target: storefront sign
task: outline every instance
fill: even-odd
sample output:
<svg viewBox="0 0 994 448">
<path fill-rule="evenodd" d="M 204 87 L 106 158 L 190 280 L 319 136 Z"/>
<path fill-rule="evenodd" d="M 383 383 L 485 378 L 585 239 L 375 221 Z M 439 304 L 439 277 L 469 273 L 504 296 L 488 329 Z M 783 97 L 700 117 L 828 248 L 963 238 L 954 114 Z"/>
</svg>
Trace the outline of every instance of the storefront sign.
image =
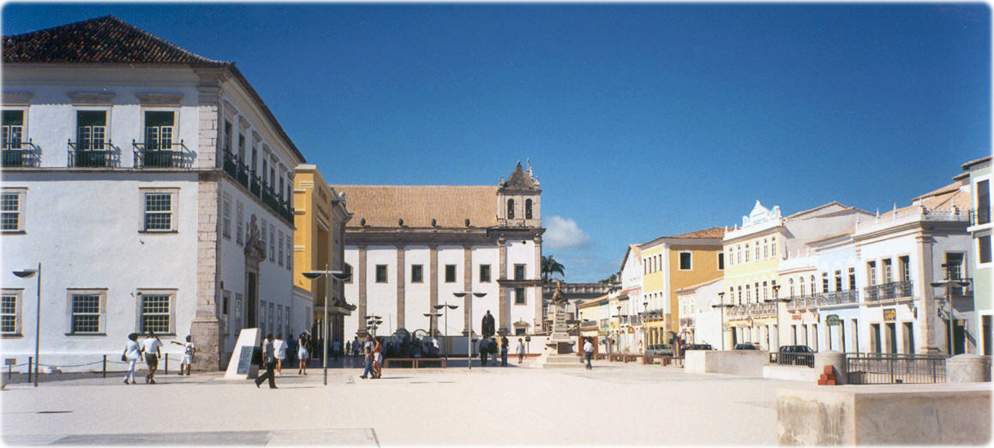
<svg viewBox="0 0 994 448">
<path fill-rule="evenodd" d="M 802 316 L 799 314 L 792 314 L 792 320 L 796 321 L 800 321 L 803 320 Z"/>
<path fill-rule="evenodd" d="M 827 315 L 825 321 L 826 325 L 832 326 L 836 326 L 841 324 L 840 320 L 838 315 L 832 314 L 831 315 Z"/>
<path fill-rule="evenodd" d="M 896 320 L 896 310 L 894 309 L 884 309 L 883 312 L 883 320 L 886 322 L 891 322 Z"/>
</svg>

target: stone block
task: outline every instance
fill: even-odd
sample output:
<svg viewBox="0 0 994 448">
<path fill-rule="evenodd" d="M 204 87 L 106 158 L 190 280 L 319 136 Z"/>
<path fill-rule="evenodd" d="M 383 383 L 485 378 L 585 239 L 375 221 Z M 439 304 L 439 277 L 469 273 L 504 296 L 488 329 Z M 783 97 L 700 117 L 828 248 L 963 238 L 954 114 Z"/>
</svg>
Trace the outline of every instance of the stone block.
<svg viewBox="0 0 994 448">
<path fill-rule="evenodd" d="M 985 357 L 971 354 L 964 354 L 951 357 L 946 360 L 946 374 L 947 382 L 951 383 L 972 382 L 988 382 L 991 380 L 990 373 L 990 365 Z"/>
</svg>

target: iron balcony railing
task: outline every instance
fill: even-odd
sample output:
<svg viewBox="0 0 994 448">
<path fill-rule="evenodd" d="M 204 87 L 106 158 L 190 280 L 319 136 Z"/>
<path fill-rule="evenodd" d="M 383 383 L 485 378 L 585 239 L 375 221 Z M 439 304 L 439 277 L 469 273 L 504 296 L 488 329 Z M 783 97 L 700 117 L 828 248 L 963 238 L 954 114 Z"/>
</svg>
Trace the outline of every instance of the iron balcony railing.
<svg viewBox="0 0 994 448">
<path fill-rule="evenodd" d="M 41 150 L 29 140 L 26 142 L 19 142 L 6 146 L 2 150 L 2 167 L 7 168 L 32 167 L 36 167 L 40 166 L 40 160 Z"/>
<path fill-rule="evenodd" d="M 868 302 L 874 302 L 882 300 L 912 297 L 912 283 L 909 279 L 904 281 L 884 283 L 879 285 L 872 285 L 864 288 L 864 299 Z"/>
<path fill-rule="evenodd" d="M 271 187 L 261 185 L 259 178 L 250 171 L 247 165 L 241 163 L 235 155 L 225 150 L 223 161 L 223 170 L 233 179 L 250 191 L 252 195 L 258 198 L 269 208 L 276 214 L 293 225 L 294 219 L 294 210 L 290 203 L 279 198 Z"/>
<path fill-rule="evenodd" d="M 160 143 L 149 145 L 143 142 L 137 142 L 133 140 L 132 145 L 134 149 L 134 164 L 135 168 L 178 168 L 185 169 L 193 167 L 193 153 L 186 148 L 182 140 L 177 143 L 172 143 L 168 145 L 164 145 Z"/>
<path fill-rule="evenodd" d="M 690 327 L 694 325 L 695 321 L 694 317 L 685 317 L 680 319 L 680 323 L 681 327 Z"/>
<path fill-rule="evenodd" d="M 819 307 L 823 306 L 844 305 L 858 303 L 858 290 L 844 290 L 840 291 L 822 293 L 817 296 L 817 303 Z"/>
<path fill-rule="evenodd" d="M 70 140 L 68 143 L 68 167 L 96 168 L 111 168 L 120 166 L 120 150 L 114 146 L 110 140 L 104 141 L 88 141 L 82 144 Z"/>
<path fill-rule="evenodd" d="M 972 226 L 988 224 L 991 222 L 991 207 L 988 206 L 987 208 L 975 209 L 969 212 L 970 221 L 970 225 Z"/>
<path fill-rule="evenodd" d="M 846 353 L 846 365 L 847 383 L 852 384 L 910 384 L 941 383 L 946 381 L 945 364 L 947 355 L 868 353 Z"/>
</svg>

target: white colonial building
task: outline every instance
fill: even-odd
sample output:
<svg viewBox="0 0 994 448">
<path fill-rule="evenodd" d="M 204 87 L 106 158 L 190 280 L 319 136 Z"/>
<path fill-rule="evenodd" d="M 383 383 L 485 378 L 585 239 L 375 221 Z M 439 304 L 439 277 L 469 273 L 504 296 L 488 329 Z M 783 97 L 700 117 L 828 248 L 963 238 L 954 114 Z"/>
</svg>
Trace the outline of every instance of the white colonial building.
<svg viewBox="0 0 994 448">
<path fill-rule="evenodd" d="M 197 368 L 215 370 L 224 365 L 240 328 L 259 327 L 266 331 L 290 333 L 311 328 L 309 318 L 301 311 L 309 306 L 309 295 L 295 292 L 292 282 L 293 211 L 291 201 L 293 168 L 305 160 L 255 90 L 233 63 L 210 60 L 183 50 L 111 16 L 3 38 L 3 227 L 3 354 L 24 363 L 34 350 L 36 316 L 41 313 L 40 346 L 42 364 L 89 369 L 106 354 L 116 361 L 129 333 L 153 330 L 166 341 L 191 335 L 198 348 Z M 10 271 L 36 267 L 41 263 L 41 309 L 36 308 L 36 279 L 18 279 Z M 167 350 L 178 353 L 180 346 L 166 344 Z"/>
<path fill-rule="evenodd" d="M 379 316 L 382 323 L 378 326 L 377 335 L 391 335 L 402 329 L 410 333 L 435 330 L 442 336 L 448 336 L 450 353 L 467 353 L 465 336 L 472 329 L 474 337 L 480 335 L 482 318 L 488 310 L 494 317 L 497 332 L 512 335 L 531 335 L 542 332 L 542 280 L 541 276 L 542 236 L 539 181 L 519 163 L 508 179 L 495 186 L 385 186 L 335 185 L 334 189 L 345 194 L 353 216 L 345 229 L 345 260 L 354 273 L 345 286 L 345 296 L 359 308 L 345 320 L 345 335 L 365 336 L 367 329 L 366 316 Z M 436 322 L 424 314 L 436 312 L 433 306 L 446 303 L 458 306 Z M 469 291 L 486 294 L 480 298 L 457 298 L 453 293 Z"/>
</svg>

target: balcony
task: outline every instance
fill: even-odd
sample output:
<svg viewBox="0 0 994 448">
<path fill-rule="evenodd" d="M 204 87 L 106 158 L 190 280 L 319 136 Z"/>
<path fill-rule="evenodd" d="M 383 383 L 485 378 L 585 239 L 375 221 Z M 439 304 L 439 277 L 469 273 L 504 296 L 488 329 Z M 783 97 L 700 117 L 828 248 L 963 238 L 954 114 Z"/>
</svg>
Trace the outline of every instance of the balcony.
<svg viewBox="0 0 994 448">
<path fill-rule="evenodd" d="M 876 302 L 884 300 L 912 297 L 912 282 L 909 280 L 900 282 L 891 282 L 883 284 L 869 286 L 864 288 L 864 297 L 866 302 Z"/>
<path fill-rule="evenodd" d="M 187 169 L 192 167 L 194 158 L 193 152 L 188 150 L 182 140 L 178 143 L 164 144 L 156 144 L 148 145 L 145 143 L 133 141 L 132 145 L 134 149 L 134 164 L 135 168 L 170 168 Z"/>
<path fill-rule="evenodd" d="M 68 167 L 87 168 L 112 168 L 120 166 L 120 150 L 114 146 L 110 140 L 105 141 L 85 141 L 84 143 L 68 141 Z"/>
<path fill-rule="evenodd" d="M 40 166 L 40 160 L 41 150 L 30 141 L 26 142 L 13 142 L 2 149 L 2 167 L 7 168 L 36 167 Z"/>
<path fill-rule="evenodd" d="M 975 226 L 987 224 L 990 224 L 991 207 L 987 206 L 989 207 L 978 209 L 974 209 L 969 212 L 970 226 Z"/>
<path fill-rule="evenodd" d="M 819 307 L 826 306 L 845 305 L 858 303 L 858 290 L 845 290 L 843 291 L 838 291 L 834 292 L 822 293 L 817 296 L 817 304 Z"/>
<path fill-rule="evenodd" d="M 244 187 L 249 190 L 250 194 L 261 200 L 269 209 L 292 225 L 294 221 L 294 210 L 290 205 L 290 203 L 279 198 L 275 191 L 270 187 L 261 185 L 259 178 L 251 173 L 247 165 L 242 164 L 237 157 L 229 152 L 225 151 L 223 159 L 223 169 L 229 176 Z"/>
</svg>

